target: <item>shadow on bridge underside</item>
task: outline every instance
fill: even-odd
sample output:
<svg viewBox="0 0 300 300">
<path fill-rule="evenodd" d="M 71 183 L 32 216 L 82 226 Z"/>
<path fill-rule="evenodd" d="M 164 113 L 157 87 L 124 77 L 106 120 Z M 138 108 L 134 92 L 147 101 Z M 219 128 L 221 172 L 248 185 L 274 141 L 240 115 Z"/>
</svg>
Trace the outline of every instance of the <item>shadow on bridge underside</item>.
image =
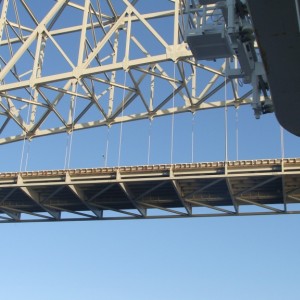
<svg viewBox="0 0 300 300">
<path fill-rule="evenodd" d="M 14 173 L 0 173 L 0 223 L 90 220 L 119 220 L 165 218 L 262 215 L 279 214 L 291 214 L 300 213 L 299 207 L 300 201 L 300 158 L 295 159 L 278 159 L 264 160 L 182 164 L 108 168 L 41 171 Z"/>
</svg>

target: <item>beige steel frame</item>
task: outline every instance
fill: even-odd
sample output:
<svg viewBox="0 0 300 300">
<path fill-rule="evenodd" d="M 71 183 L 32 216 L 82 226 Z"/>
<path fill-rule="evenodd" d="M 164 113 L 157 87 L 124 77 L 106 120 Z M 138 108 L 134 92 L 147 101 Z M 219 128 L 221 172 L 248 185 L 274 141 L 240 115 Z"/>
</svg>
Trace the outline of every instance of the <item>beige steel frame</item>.
<svg viewBox="0 0 300 300">
<path fill-rule="evenodd" d="M 2 0 L 0 25 L 0 53 L 6 53 L 7 59 L 0 55 L 0 144 L 65 132 L 69 133 L 78 130 L 100 126 L 110 126 L 117 123 L 146 119 L 178 113 L 217 108 L 226 106 L 237 106 L 251 103 L 252 89 L 250 85 L 242 89 L 238 88 L 237 79 L 225 78 L 225 62 L 212 66 L 211 62 L 196 62 L 184 40 L 184 8 L 186 4 L 184 0 L 167 1 L 173 8 L 169 10 L 160 10 L 159 0 L 156 12 L 140 12 L 137 5 L 140 1 L 121 0 L 124 10 L 119 12 L 111 0 L 89 0 L 73 2 L 66 0 L 53 1 L 52 9 L 43 17 L 36 15 L 27 0 Z M 55 71 L 54 75 L 46 75 L 48 70 L 44 66 L 44 59 L 51 59 L 51 53 L 46 52 L 50 43 L 69 67 L 64 70 Z M 134 28 L 139 26 L 149 34 L 160 50 L 155 53 L 148 49 L 143 39 L 135 34 Z M 57 40 L 62 37 L 68 39 L 69 33 L 80 34 L 78 48 L 64 49 Z M 68 27 L 57 25 L 59 20 L 72 11 L 81 14 L 77 25 Z M 32 27 L 22 23 L 22 18 L 10 19 L 9 8 L 13 9 L 16 16 L 22 10 L 31 21 Z M 228 85 L 228 100 L 217 94 Z M 24 58 L 29 66 L 21 75 L 18 69 L 23 69 Z M 85 119 L 90 111 L 95 111 L 94 119 Z M 163 21 L 166 26 L 153 26 L 158 20 Z M 157 96 L 161 90 L 169 91 L 162 97 Z M 103 3 L 108 9 L 106 13 L 100 9 Z M 75 107 L 77 101 L 81 101 L 84 105 Z M 144 87 L 145 82 L 149 82 L 147 92 Z M 139 56 L 135 55 L 133 49 L 138 49 Z M 165 36 L 166 27 L 168 32 L 169 40 Z M 175 105 L 170 104 L 176 96 Z M 72 58 L 75 52 L 77 59 Z"/>
</svg>

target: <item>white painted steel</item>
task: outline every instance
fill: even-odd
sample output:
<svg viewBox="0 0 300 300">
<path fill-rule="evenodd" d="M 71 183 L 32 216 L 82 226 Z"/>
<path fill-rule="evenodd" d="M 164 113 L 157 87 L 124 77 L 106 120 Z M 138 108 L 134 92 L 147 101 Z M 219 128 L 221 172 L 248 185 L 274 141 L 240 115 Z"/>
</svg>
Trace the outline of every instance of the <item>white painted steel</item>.
<svg viewBox="0 0 300 300">
<path fill-rule="evenodd" d="M 224 87 L 225 67 L 221 62 L 196 62 L 184 39 L 185 30 L 184 13 L 189 1 L 165 1 L 169 5 L 156 4 L 156 10 L 146 11 L 138 1 L 131 2 L 124 0 L 115 6 L 110 0 L 101 2 L 101 7 L 93 0 L 79 1 L 75 2 L 64 0 L 53 2 L 48 0 L 44 3 L 53 7 L 44 15 L 36 11 L 31 0 L 17 2 L 18 13 L 24 15 L 19 23 L 15 20 L 10 1 L 6 0 L 0 4 L 1 13 L 0 32 L 0 129 L 1 133 L 0 144 L 4 144 L 47 135 L 102 126 L 109 126 L 117 123 L 157 117 L 175 113 L 192 112 L 203 109 L 223 107 L 226 103 L 220 99 L 216 99 L 216 94 Z M 241 91 L 236 90 L 234 84 L 229 84 L 227 89 L 232 89 L 233 98 L 227 100 L 226 106 L 233 105 L 237 106 L 252 103 L 252 86 L 247 86 Z M 84 105 L 77 109 L 75 118 L 70 120 L 63 111 L 69 109 L 72 96 L 76 96 Z M 126 91 L 124 105 L 130 112 L 123 109 L 119 100 L 122 89 Z M 71 40 L 75 37 L 78 41 L 77 46 L 66 47 L 63 41 Z M 180 100 L 173 109 L 171 104 L 173 91 Z M 155 89 L 169 91 L 164 97 L 159 97 Z M 125 87 L 123 83 L 124 71 L 129 73 Z M 64 18 L 72 20 L 72 25 L 65 25 Z M 25 115 L 29 105 L 30 117 L 28 122 Z M 176 78 L 173 78 L 173 67 L 176 63 Z M 150 87 L 145 90 L 145 82 L 152 82 Z M 56 63 L 52 57 L 55 53 L 60 63 Z M 77 88 L 76 93 L 72 90 L 75 84 Z M 226 84 L 230 83 L 234 79 L 229 79 Z M 151 90 L 152 97 L 147 97 Z M 22 23 L 25 18 L 30 20 Z"/>
</svg>

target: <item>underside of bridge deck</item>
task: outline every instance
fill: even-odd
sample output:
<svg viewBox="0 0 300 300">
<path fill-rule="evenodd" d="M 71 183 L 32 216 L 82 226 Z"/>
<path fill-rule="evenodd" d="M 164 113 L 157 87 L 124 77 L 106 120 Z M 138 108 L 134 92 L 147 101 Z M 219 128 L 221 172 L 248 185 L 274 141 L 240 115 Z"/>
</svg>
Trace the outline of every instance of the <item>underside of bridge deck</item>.
<svg viewBox="0 0 300 300">
<path fill-rule="evenodd" d="M 131 219 L 196 217 L 259 215 L 300 213 L 299 207 L 300 201 L 300 159 L 289 159 L 279 160 L 266 160 L 243 161 L 163 165 L 67 170 L 37 171 L 17 173 L 0 173 L 0 222 L 32 222 L 55 221 Z"/>
</svg>

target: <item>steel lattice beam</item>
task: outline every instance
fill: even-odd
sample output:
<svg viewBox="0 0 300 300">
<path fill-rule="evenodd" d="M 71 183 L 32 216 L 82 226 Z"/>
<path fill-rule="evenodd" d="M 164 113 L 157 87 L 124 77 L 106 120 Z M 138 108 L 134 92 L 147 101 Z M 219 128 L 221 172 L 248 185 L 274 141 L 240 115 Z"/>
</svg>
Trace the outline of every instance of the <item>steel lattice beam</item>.
<svg viewBox="0 0 300 300">
<path fill-rule="evenodd" d="M 160 1 L 155 8 L 143 0 L 131 2 L 124 0 L 115 5 L 110 1 L 84 0 L 75 2 L 64 0 L 46 1 L 44 10 L 40 7 L 36 8 L 36 2 L 20 0 L 13 5 L 14 1 L 4 0 L 0 5 L 1 12 L 0 29 L 0 127 L 1 133 L 0 144 L 8 143 L 36 137 L 100 126 L 108 126 L 117 123 L 157 117 L 175 113 L 192 112 L 203 109 L 209 109 L 232 105 L 250 104 L 251 100 L 252 87 L 247 85 L 242 89 L 237 89 L 236 79 L 225 79 L 224 60 L 213 62 L 196 62 L 184 39 L 184 13 L 185 1 Z M 222 99 L 219 92 L 228 85 L 228 99 Z"/>
</svg>

